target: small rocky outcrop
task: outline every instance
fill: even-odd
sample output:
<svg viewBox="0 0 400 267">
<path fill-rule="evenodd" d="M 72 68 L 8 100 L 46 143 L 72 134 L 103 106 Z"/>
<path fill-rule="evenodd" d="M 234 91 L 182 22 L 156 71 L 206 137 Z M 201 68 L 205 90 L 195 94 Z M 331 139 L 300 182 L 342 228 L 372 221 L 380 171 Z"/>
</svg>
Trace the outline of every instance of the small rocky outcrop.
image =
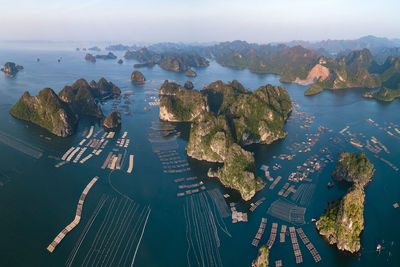
<svg viewBox="0 0 400 267">
<path fill-rule="evenodd" d="M 121 124 L 121 115 L 119 111 L 117 110 L 115 110 L 109 114 L 103 121 L 102 123 L 103 127 L 107 129 L 107 130 L 111 130 L 120 128 Z"/>
<path fill-rule="evenodd" d="M 116 62 L 119 64 L 123 64 L 123 60 L 121 59 L 120 59 Z"/>
<path fill-rule="evenodd" d="M 61 100 L 69 104 L 74 113 L 81 115 L 85 115 L 92 116 L 99 118 L 103 118 L 103 113 L 99 105 L 96 103 L 94 93 L 93 95 L 92 89 L 85 79 L 79 79 L 70 86 L 66 86 L 59 92 L 59 96 Z"/>
<path fill-rule="evenodd" d="M 49 88 L 45 88 L 39 92 L 38 96 L 34 97 L 30 95 L 27 91 L 22 95 L 18 102 L 14 105 L 10 111 L 10 114 L 16 118 L 29 121 L 41 127 L 46 129 L 57 136 L 64 137 L 72 135 L 75 130 L 77 122 L 77 118 L 67 104 L 60 100 L 53 90 Z"/>
<path fill-rule="evenodd" d="M 252 263 L 252 267 L 268 267 L 269 265 L 269 250 L 266 245 L 264 245 L 259 248 L 257 257 Z"/>
<path fill-rule="evenodd" d="M 191 89 L 195 88 L 194 87 L 193 83 L 190 81 L 186 81 L 184 85 L 185 88 L 190 90 Z"/>
<path fill-rule="evenodd" d="M 248 201 L 254 196 L 256 192 L 264 188 L 265 184 L 261 177 L 256 176 L 256 172 L 255 161 L 253 155 L 249 152 L 245 150 L 237 144 L 233 143 L 228 149 L 224 163 L 223 167 L 220 168 L 216 171 L 208 170 L 208 177 L 216 177 L 226 186 L 235 189 L 239 191 L 243 200 Z"/>
<path fill-rule="evenodd" d="M 135 69 L 131 75 L 131 82 L 135 84 L 141 84 L 145 83 L 146 80 L 144 75 L 139 71 L 136 71 Z"/>
<path fill-rule="evenodd" d="M 197 75 L 198 74 L 191 69 L 188 69 L 185 74 L 187 77 L 196 77 Z"/>
<path fill-rule="evenodd" d="M 23 69 L 23 66 L 19 65 L 17 65 L 13 62 L 6 62 L 3 68 L 1 68 L 1 72 L 2 70 L 5 74 L 6 75 L 11 77 L 15 76 L 18 72 L 18 71 Z"/>
<path fill-rule="evenodd" d="M 110 52 L 106 55 L 96 55 L 96 57 L 95 55 L 96 59 L 100 59 L 107 60 L 117 59 L 117 56 L 111 52 Z"/>
<path fill-rule="evenodd" d="M 160 112 L 159 114 L 160 120 L 171 121 L 192 121 L 201 114 L 209 111 L 206 99 L 199 91 L 193 90 L 189 90 L 175 83 L 171 82 L 171 83 L 166 80 L 163 84 L 159 90 L 160 100 Z"/>
<path fill-rule="evenodd" d="M 364 152 L 357 154 L 346 152 L 340 153 L 340 155 L 335 168 L 332 174 L 332 178 L 337 181 L 345 181 L 347 182 L 361 185 L 363 187 L 368 183 L 369 183 L 374 173 L 374 166 L 369 160 L 366 156 Z"/>
<path fill-rule="evenodd" d="M 85 56 L 85 60 L 89 61 L 93 63 L 96 62 L 96 57 L 89 53 L 88 52 Z"/>
</svg>

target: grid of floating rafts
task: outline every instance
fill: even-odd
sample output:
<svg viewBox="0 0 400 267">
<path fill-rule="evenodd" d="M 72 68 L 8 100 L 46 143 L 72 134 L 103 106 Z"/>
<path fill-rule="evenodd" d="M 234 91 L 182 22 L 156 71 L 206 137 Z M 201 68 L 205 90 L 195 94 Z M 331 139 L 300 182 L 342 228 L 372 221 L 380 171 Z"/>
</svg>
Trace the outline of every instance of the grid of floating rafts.
<svg viewBox="0 0 400 267">
<path fill-rule="evenodd" d="M 297 240 L 296 232 L 294 227 L 289 227 L 290 235 L 293 249 L 296 260 L 297 265 L 298 264 L 303 262 L 302 254 Z"/>
<path fill-rule="evenodd" d="M 104 201 L 101 199 L 98 206 L 94 211 L 78 239 L 66 262 L 66 266 L 132 266 L 135 260 L 147 223 L 151 211 L 149 207 L 143 207 L 128 198 L 113 198 L 109 201 L 107 197 Z M 102 220 L 95 221 L 101 211 L 103 213 Z M 85 246 L 81 245 L 85 240 Z"/>
<path fill-rule="evenodd" d="M 124 132 L 122 136 L 115 140 L 115 131 L 105 132 L 101 129 L 94 133 L 94 126 L 91 126 L 89 130 L 85 129 L 82 135 L 83 138 L 78 145 L 70 148 L 62 155 L 55 167 L 58 168 L 68 163 L 78 163 L 83 164 L 93 157 L 104 157 L 104 153 L 101 153 L 108 147 L 112 147 L 100 169 L 122 170 L 124 168 L 125 162 L 128 162 L 127 173 L 131 173 L 133 169 L 133 165 L 134 155 L 127 155 L 127 149 L 130 144 L 130 139 L 127 138 L 128 132 Z"/>
<path fill-rule="evenodd" d="M 321 257 L 316 249 L 307 237 L 301 227 L 296 229 L 302 241 L 307 248 L 309 250 L 315 261 L 316 262 L 317 262 L 321 261 Z"/>
<path fill-rule="evenodd" d="M 42 158 L 43 152 L 41 149 L 34 146 L 26 142 L 15 137 L 9 135 L 1 131 L 0 132 L 0 142 L 10 147 L 23 153 L 36 159 Z"/>
<path fill-rule="evenodd" d="M 265 229 L 267 222 L 267 218 L 262 218 L 261 221 L 259 228 L 255 237 L 252 242 L 252 245 L 256 247 L 259 245 L 259 242 L 261 239 L 265 230 Z"/>
<path fill-rule="evenodd" d="M 279 219 L 295 224 L 303 224 L 305 223 L 304 219 L 305 211 L 306 213 L 306 208 L 301 207 L 294 204 L 286 200 L 282 199 L 277 199 L 277 200 L 273 202 L 267 211 L 268 214 Z"/>
</svg>

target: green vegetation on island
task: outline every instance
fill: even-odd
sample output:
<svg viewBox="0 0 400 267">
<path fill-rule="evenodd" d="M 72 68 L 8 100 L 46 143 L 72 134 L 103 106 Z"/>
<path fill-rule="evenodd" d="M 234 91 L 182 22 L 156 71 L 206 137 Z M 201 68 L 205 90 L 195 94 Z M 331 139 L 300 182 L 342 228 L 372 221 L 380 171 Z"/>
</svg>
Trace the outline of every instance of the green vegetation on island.
<svg viewBox="0 0 400 267">
<path fill-rule="evenodd" d="M 136 71 L 136 70 L 132 72 L 131 77 L 131 82 L 135 84 L 141 84 L 145 83 L 146 80 L 144 75 L 139 71 Z"/>
<path fill-rule="evenodd" d="M 257 257 L 252 263 L 252 267 L 268 267 L 269 265 L 269 250 L 266 245 L 264 245 L 259 248 Z"/>
<path fill-rule="evenodd" d="M 397 98 L 400 98 L 400 88 L 396 89 L 389 89 L 385 87 L 381 87 L 377 92 L 367 92 L 362 95 L 366 98 L 373 98 L 381 101 L 390 102 Z"/>
<path fill-rule="evenodd" d="M 258 143 L 268 144 L 287 135 L 284 129 L 285 122 L 292 108 L 290 98 L 283 87 L 263 86 L 253 92 L 248 91 L 237 81 L 225 83 L 218 81 L 212 83 L 200 91 L 187 89 L 177 84 L 165 81 L 159 91 L 160 95 L 160 119 L 168 121 L 185 121 L 192 122 L 189 139 L 186 149 L 187 153 L 190 157 L 211 162 L 224 163 L 223 167 L 215 171 L 209 170 L 209 176 L 218 177 L 223 184 L 239 191 L 244 200 L 249 200 L 260 190 L 264 187 L 265 183 L 256 174 L 253 155 L 241 147 L 249 144 Z"/>
<path fill-rule="evenodd" d="M 49 88 L 43 88 L 36 97 L 32 96 L 26 91 L 15 105 L 10 109 L 10 114 L 16 118 L 29 121 L 45 129 L 58 136 L 65 137 L 73 134 L 76 128 L 77 118 L 67 104 L 60 100 L 53 90 Z"/>
<path fill-rule="evenodd" d="M 114 110 L 107 116 L 105 118 L 102 123 L 103 127 L 108 130 L 118 129 L 121 125 L 121 115 L 119 111 L 118 110 Z"/>
<path fill-rule="evenodd" d="M 101 108 L 97 103 L 97 99 L 99 100 L 111 97 L 118 97 L 121 92 L 119 88 L 112 83 L 102 77 L 98 82 L 92 81 L 88 84 L 86 80 L 80 79 L 73 83 L 72 86 L 65 86 L 57 96 L 52 89 L 48 88 L 42 89 L 37 97 L 33 97 L 26 91 L 10 111 L 11 115 L 19 119 L 29 121 L 49 131 L 58 136 L 65 137 L 73 134 L 80 114 L 83 115 L 93 116 L 102 119 L 103 115 Z M 116 120 L 112 117 L 112 121 L 115 125 Z"/>
<path fill-rule="evenodd" d="M 315 224 L 320 235 L 324 236 L 331 244 L 336 244 L 338 249 L 347 251 L 354 253 L 360 251 L 360 235 L 364 228 L 364 216 L 363 218 L 365 193 L 364 188 L 371 179 L 374 172 L 374 166 L 368 159 L 364 153 L 358 154 L 354 154 L 347 152 L 343 152 L 340 156 L 332 175 L 335 180 L 344 180 L 353 183 L 352 187 L 349 190 L 344 196 L 334 202 L 328 204 L 327 210 L 321 216 Z"/>
</svg>

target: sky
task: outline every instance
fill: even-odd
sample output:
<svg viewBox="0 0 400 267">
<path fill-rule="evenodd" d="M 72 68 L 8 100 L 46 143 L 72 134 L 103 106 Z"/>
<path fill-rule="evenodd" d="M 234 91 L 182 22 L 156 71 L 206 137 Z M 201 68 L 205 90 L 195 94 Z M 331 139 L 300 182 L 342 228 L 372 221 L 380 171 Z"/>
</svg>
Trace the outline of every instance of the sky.
<svg viewBox="0 0 400 267">
<path fill-rule="evenodd" d="M 204 42 L 242 40 L 261 43 L 280 42 L 295 40 L 355 39 L 367 35 L 374 35 L 379 37 L 400 38 L 400 0 L 244 0 L 107 0 L 0 0 L 0 40 L 35 40 L 76 41 L 145 42 Z"/>
</svg>

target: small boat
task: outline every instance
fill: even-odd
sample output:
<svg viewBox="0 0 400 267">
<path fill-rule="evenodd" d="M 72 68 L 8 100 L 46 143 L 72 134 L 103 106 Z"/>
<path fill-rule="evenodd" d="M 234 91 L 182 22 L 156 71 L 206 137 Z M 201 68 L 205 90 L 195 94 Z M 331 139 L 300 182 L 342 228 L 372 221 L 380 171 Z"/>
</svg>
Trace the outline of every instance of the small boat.
<svg viewBox="0 0 400 267">
<path fill-rule="evenodd" d="M 382 248 L 380 244 L 378 244 L 376 250 L 379 254 Z"/>
<path fill-rule="evenodd" d="M 330 181 L 327 186 L 329 187 L 327 188 L 332 188 L 334 185 L 332 181 Z"/>
</svg>

